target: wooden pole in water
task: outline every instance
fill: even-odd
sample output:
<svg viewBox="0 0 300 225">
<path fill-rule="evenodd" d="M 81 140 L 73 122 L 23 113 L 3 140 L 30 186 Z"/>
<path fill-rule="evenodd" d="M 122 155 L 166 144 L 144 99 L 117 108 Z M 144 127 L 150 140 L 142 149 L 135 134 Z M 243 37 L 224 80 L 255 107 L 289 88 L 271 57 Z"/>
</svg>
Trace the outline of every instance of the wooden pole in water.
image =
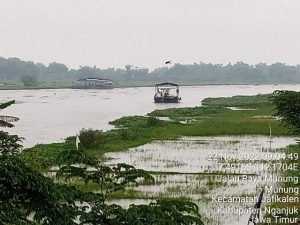
<svg viewBox="0 0 300 225">
<path fill-rule="evenodd" d="M 258 200 L 255 205 L 253 211 L 250 216 L 248 221 L 248 225 L 251 223 L 255 225 L 257 225 L 258 220 L 259 222 L 260 217 L 260 213 L 261 207 L 264 191 L 264 189 L 263 189 L 260 194 L 258 198 Z"/>
<path fill-rule="evenodd" d="M 271 123 L 269 123 L 269 133 L 270 141 L 272 141 L 272 132 Z"/>
</svg>

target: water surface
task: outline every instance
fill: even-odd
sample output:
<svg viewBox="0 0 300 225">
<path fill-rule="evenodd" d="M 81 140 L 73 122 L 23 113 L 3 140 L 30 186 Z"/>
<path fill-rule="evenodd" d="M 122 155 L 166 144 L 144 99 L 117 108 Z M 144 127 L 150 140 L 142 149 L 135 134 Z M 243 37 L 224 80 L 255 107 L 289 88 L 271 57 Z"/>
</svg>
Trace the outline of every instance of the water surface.
<svg viewBox="0 0 300 225">
<path fill-rule="evenodd" d="M 23 144 L 27 147 L 39 143 L 61 142 L 65 137 L 74 135 L 82 128 L 92 128 L 104 130 L 112 128 L 108 122 L 123 116 L 134 115 L 144 115 L 156 109 L 161 109 L 169 107 L 177 107 L 196 106 L 201 105 L 201 101 L 207 97 L 227 97 L 237 95 L 250 95 L 270 93 L 276 90 L 295 90 L 300 91 L 300 85 L 219 85 L 217 86 L 194 86 L 181 87 L 180 92 L 182 99 L 181 104 L 157 104 L 153 103 L 154 88 L 150 87 L 126 88 L 118 88 L 107 90 L 84 90 L 62 89 L 26 90 L 4 90 L 0 91 L 0 102 L 12 100 L 16 100 L 16 104 L 2 111 L 0 115 L 10 115 L 19 117 L 21 119 L 15 124 L 15 128 L 9 129 L 10 133 L 14 133 L 26 138 Z"/>
<path fill-rule="evenodd" d="M 247 224 L 250 213 L 237 214 L 231 213 L 226 214 L 218 213 L 218 209 L 222 207 L 230 209 L 253 209 L 255 202 L 216 203 L 211 198 L 216 195 L 223 197 L 230 196 L 242 197 L 240 196 L 259 196 L 260 191 L 266 186 L 275 186 L 279 184 L 275 181 L 265 180 L 254 182 L 251 180 L 243 180 L 241 177 L 246 174 L 249 179 L 261 177 L 277 177 L 281 175 L 275 169 L 264 167 L 273 163 L 280 163 L 284 147 L 297 142 L 294 137 L 274 137 L 255 135 L 244 135 L 242 136 L 198 137 L 184 137 L 178 140 L 156 141 L 134 148 L 129 149 L 128 151 L 107 153 L 108 164 L 113 165 L 124 162 L 132 165 L 140 169 L 144 169 L 150 171 L 162 172 L 154 175 L 157 184 L 139 186 L 135 189 L 141 192 L 144 197 L 149 198 L 172 197 L 185 197 L 198 204 L 201 214 L 205 220 L 205 224 L 216 225 L 220 224 L 225 225 L 234 225 Z M 235 168 L 220 167 L 220 163 L 224 164 L 241 165 Z M 221 156 L 222 153 L 232 157 L 238 155 L 237 159 L 233 160 Z M 119 204 L 128 206 L 128 200 L 118 200 Z M 227 173 L 234 179 L 222 181 L 222 177 L 227 177 Z M 140 199 L 129 201 L 129 202 L 139 204 L 144 201 Z M 209 160 L 211 154 L 218 154 L 214 160 Z M 165 172 L 178 172 L 178 174 L 166 174 Z M 248 153 L 256 154 L 247 158 Z M 251 169 L 245 169 L 247 165 L 251 165 Z M 270 193 L 265 193 L 265 197 L 270 195 Z M 265 202 L 262 207 L 266 207 Z M 241 156 L 245 157 L 243 160 Z"/>
</svg>

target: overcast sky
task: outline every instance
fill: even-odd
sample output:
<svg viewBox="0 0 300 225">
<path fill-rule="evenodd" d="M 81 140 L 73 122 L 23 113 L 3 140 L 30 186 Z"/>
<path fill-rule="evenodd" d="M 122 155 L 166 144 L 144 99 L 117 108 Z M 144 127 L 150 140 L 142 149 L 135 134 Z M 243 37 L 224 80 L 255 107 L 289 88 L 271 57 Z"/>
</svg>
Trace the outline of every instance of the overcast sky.
<svg viewBox="0 0 300 225">
<path fill-rule="evenodd" d="M 294 0 L 25 0 L 0 0 L 0 56 L 7 57 L 19 57 L 24 60 L 30 60 L 47 64 L 54 61 L 63 63 L 72 68 L 77 68 L 81 65 L 97 66 L 102 68 L 113 67 L 124 67 L 127 63 L 135 66 L 151 68 L 164 66 L 164 61 L 169 60 L 180 63 L 206 62 L 227 64 L 242 61 L 252 64 L 263 62 L 267 63 L 282 62 L 289 64 L 300 64 L 300 0 Z"/>
</svg>

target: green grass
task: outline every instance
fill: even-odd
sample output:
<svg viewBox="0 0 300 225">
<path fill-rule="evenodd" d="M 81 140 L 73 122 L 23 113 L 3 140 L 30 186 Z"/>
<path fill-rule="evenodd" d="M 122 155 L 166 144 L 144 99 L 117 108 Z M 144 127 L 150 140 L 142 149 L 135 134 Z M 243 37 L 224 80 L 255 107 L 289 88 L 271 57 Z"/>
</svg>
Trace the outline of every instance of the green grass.
<svg viewBox="0 0 300 225">
<path fill-rule="evenodd" d="M 148 114 L 149 116 L 162 117 L 170 117 L 171 119 L 182 118 L 200 117 L 209 116 L 224 112 L 230 110 L 223 107 L 187 107 L 185 108 L 173 108 L 158 110 L 156 110 Z"/>
<path fill-rule="evenodd" d="M 272 94 L 264 94 L 266 95 L 246 96 L 234 96 L 230 98 L 230 101 L 227 100 L 229 99 L 225 97 L 213 98 L 207 98 L 202 101 L 202 104 L 208 106 L 213 106 L 232 107 L 242 107 L 240 108 L 247 107 L 251 107 L 255 108 L 268 105 L 271 105 L 270 100 L 270 98 L 274 95 Z"/>
</svg>

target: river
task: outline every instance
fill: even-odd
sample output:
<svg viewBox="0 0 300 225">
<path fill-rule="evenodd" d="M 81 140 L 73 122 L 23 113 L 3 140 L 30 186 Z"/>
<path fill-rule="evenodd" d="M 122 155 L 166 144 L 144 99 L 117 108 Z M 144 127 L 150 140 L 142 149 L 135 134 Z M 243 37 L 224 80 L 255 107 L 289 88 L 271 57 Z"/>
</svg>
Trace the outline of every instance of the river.
<svg viewBox="0 0 300 225">
<path fill-rule="evenodd" d="M 153 101 L 154 88 L 150 87 L 124 88 L 118 88 L 107 90 L 90 90 L 56 89 L 24 90 L 0 90 L 0 102 L 12 100 L 16 100 L 16 104 L 9 107 L 1 111 L 1 115 L 8 115 L 20 117 L 20 121 L 16 122 L 14 128 L 3 129 L 13 134 L 17 134 L 25 138 L 24 143 L 24 147 L 29 147 L 39 143 L 61 142 L 66 137 L 74 135 L 82 128 L 91 128 L 105 130 L 113 128 L 107 123 L 122 116 L 137 115 L 144 115 L 156 109 L 161 109 L 171 107 L 176 107 L 199 106 L 204 98 L 211 97 L 227 97 L 237 95 L 250 95 L 270 93 L 276 90 L 293 90 L 300 91 L 300 85 L 225 85 L 203 86 L 185 86 L 180 88 L 180 94 L 182 98 L 182 102 L 178 104 L 155 104 Z"/>
</svg>

